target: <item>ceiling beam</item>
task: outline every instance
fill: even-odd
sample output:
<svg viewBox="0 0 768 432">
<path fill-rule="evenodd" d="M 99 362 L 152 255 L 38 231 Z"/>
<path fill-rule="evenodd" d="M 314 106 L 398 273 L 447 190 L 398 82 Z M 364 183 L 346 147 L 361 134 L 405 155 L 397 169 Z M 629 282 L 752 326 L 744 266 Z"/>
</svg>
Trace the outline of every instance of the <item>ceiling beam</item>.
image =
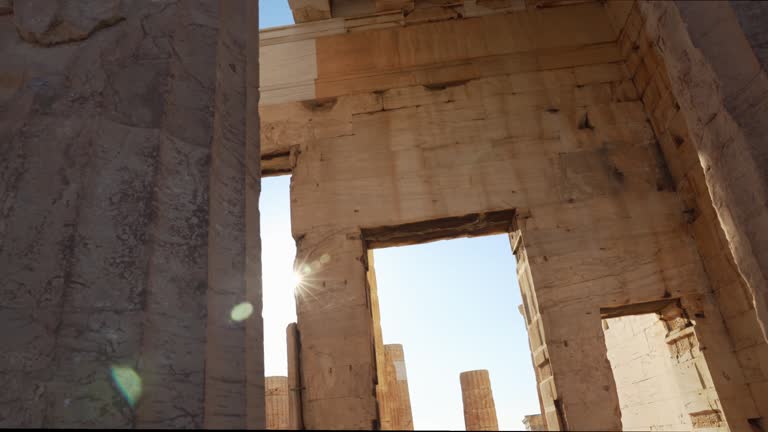
<svg viewBox="0 0 768 432">
<path fill-rule="evenodd" d="M 288 0 L 290 7 L 291 7 L 294 19 L 297 24 L 306 22 L 322 20 L 331 18 L 331 9 L 330 0 Z"/>
</svg>

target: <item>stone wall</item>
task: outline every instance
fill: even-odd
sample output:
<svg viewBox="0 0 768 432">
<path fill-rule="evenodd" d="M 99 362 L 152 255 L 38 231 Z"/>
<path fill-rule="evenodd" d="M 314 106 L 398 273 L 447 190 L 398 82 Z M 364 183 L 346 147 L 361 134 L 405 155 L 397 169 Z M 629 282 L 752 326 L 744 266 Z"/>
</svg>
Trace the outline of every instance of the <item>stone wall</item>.
<svg viewBox="0 0 768 432">
<path fill-rule="evenodd" d="M 737 179 L 746 180 L 724 171 L 747 173 L 752 162 L 744 160 L 740 168 L 717 167 L 730 159 L 723 154 L 713 158 L 713 146 L 719 146 L 727 152 L 736 151 L 731 139 L 724 135 L 716 135 L 725 127 L 722 121 L 731 122 L 724 106 L 716 120 L 704 126 L 697 120 L 701 114 L 694 112 L 708 106 L 715 110 L 722 105 L 718 81 L 710 74 L 712 69 L 681 32 L 684 25 L 674 3 L 615 2 L 606 4 L 620 32 L 619 45 L 626 60 L 627 72 L 632 78 L 642 99 L 678 193 L 685 203 L 689 232 L 696 242 L 730 339 L 723 351 L 736 353 L 737 363 L 732 366 L 731 381 L 748 383 L 749 393 L 745 394 L 735 390 L 720 393 L 739 400 L 733 405 L 740 408 L 740 418 L 767 418 L 768 402 L 763 396 L 768 390 L 768 346 L 760 326 L 760 283 L 746 276 L 741 267 L 754 259 L 737 256 L 743 249 L 726 212 L 731 212 L 734 204 L 721 190 Z M 700 11 L 698 20 L 717 17 L 728 23 L 729 33 L 722 35 L 723 43 L 728 39 L 729 47 L 721 52 L 735 51 L 748 58 L 749 47 L 738 43 L 738 32 L 734 32 L 735 18 L 727 2 L 704 2 L 687 12 Z M 734 62 L 732 84 L 754 82 L 756 86 L 762 80 L 759 66 L 754 60 L 749 68 L 743 59 Z M 759 181 L 743 183 L 742 190 L 759 195 L 762 191 Z M 693 91 L 701 98 L 709 98 L 707 104 L 695 103 L 690 99 Z M 755 80 L 751 81 L 741 71 L 745 68 L 755 73 Z M 734 257 L 747 262 L 737 266 Z M 715 44 L 712 38 L 698 43 Z M 682 67 L 681 61 L 695 62 Z M 726 31 L 717 25 L 718 32 Z"/>
<path fill-rule="evenodd" d="M 657 314 L 646 314 L 605 319 L 604 324 L 608 354 L 616 381 L 622 415 L 622 424 L 625 430 L 688 430 L 701 428 L 701 419 L 712 414 L 711 406 L 716 405 L 717 396 L 709 372 L 691 328 L 683 329 L 682 337 L 676 337 L 676 332 L 671 332 Z M 706 426 L 727 430 L 719 414 L 715 413 L 721 421 Z"/>
<path fill-rule="evenodd" d="M 697 247 L 688 232 L 686 205 L 678 194 L 637 89 L 627 72 L 607 10 L 599 3 L 578 3 L 549 8 L 530 8 L 497 15 L 414 24 L 402 23 L 314 38 L 316 70 L 312 93 L 321 98 L 296 102 L 274 100 L 261 110 L 272 149 L 290 152 L 292 176 L 292 228 L 298 244 L 297 263 L 311 268 L 307 293 L 298 297 L 298 326 L 301 333 L 304 419 L 307 427 L 371 427 L 376 423 L 374 342 L 368 256 L 370 232 L 408 230 L 415 238 L 398 237 L 387 245 L 433 239 L 445 224 L 453 226 L 450 236 L 473 235 L 471 220 L 484 220 L 492 211 L 513 211 L 517 214 L 500 231 L 517 231 L 526 254 L 534 309 L 530 322 L 537 322 L 539 339 L 532 343 L 545 413 L 559 428 L 612 430 L 621 427 L 618 398 L 606 351 L 600 317 L 600 309 L 678 298 L 689 315 L 695 316 L 698 341 L 707 347 L 706 362 L 720 385 L 731 385 L 730 404 L 738 406 L 732 395 L 748 393 L 742 379 L 731 382 L 723 376 L 740 376 L 730 342 Z"/>
</svg>

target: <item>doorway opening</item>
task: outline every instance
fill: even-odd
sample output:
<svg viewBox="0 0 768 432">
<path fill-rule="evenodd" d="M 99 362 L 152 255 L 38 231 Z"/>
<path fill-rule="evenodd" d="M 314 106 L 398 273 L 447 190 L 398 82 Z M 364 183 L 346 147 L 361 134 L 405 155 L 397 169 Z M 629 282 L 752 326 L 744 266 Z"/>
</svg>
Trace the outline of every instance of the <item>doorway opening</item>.
<svg viewBox="0 0 768 432">
<path fill-rule="evenodd" d="M 393 404 L 391 395 L 392 375 L 401 388 L 405 383 L 413 429 L 464 430 L 465 424 L 460 375 L 466 371 L 488 370 L 499 429 L 523 430 L 525 416 L 540 413 L 540 407 L 525 322 L 517 309 L 522 301 L 517 279 L 515 259 L 510 246 L 508 225 L 497 225 L 491 215 L 482 223 L 494 225 L 491 229 L 473 229 L 469 234 L 481 236 L 465 238 L 472 221 L 436 223 L 430 225 L 362 230 L 368 249 L 369 285 L 375 320 L 380 323 L 377 346 L 378 383 L 379 411 L 382 429 L 407 427 L 398 416 L 404 409 L 388 409 L 387 404 Z M 398 388 L 399 403 L 403 404 L 403 390 Z"/>
<path fill-rule="evenodd" d="M 608 357 L 615 379 L 622 417 L 622 425 L 625 430 L 727 430 L 719 404 L 719 399 L 700 348 L 695 331 L 695 322 L 689 319 L 677 300 L 665 300 L 641 305 L 631 305 L 625 312 L 601 310 Z"/>
</svg>

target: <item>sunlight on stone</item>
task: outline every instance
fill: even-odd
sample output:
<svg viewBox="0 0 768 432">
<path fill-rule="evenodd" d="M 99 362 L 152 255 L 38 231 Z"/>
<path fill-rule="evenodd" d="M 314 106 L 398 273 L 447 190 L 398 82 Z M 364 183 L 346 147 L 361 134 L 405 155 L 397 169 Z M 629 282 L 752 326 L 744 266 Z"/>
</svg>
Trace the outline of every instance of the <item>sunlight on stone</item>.
<svg viewBox="0 0 768 432">
<path fill-rule="evenodd" d="M 111 375 L 114 382 L 121 394 L 131 407 L 135 406 L 141 396 L 142 390 L 142 381 L 139 375 L 130 367 L 112 366 L 111 369 Z"/>
<path fill-rule="evenodd" d="M 238 322 L 243 321 L 249 318 L 252 314 L 254 310 L 253 305 L 248 302 L 244 302 L 235 306 L 230 313 L 230 317 L 233 321 Z"/>
</svg>

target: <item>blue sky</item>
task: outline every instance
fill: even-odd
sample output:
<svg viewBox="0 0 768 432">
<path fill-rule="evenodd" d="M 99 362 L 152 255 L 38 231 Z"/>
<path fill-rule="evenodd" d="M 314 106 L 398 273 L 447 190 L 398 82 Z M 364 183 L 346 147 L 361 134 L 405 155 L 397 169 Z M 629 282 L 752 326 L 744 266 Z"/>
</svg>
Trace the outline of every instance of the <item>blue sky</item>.
<svg viewBox="0 0 768 432">
<path fill-rule="evenodd" d="M 384 339 L 384 343 L 398 343 L 404 346 L 415 428 L 464 430 L 459 374 L 464 370 L 489 369 L 500 428 L 505 429 L 523 429 L 521 421 L 524 415 L 537 413 L 539 409 L 532 364 L 523 319 L 517 309 L 521 301 L 514 260 L 506 235 L 458 239 L 397 248 L 378 249 L 374 252 Z M 289 176 L 263 179 L 260 204 L 263 249 L 265 344 L 265 375 L 286 375 L 285 325 L 295 320 L 295 304 L 289 282 L 295 250 L 290 231 Z M 260 8 L 261 28 L 293 24 L 287 0 L 262 0 Z"/>
</svg>

